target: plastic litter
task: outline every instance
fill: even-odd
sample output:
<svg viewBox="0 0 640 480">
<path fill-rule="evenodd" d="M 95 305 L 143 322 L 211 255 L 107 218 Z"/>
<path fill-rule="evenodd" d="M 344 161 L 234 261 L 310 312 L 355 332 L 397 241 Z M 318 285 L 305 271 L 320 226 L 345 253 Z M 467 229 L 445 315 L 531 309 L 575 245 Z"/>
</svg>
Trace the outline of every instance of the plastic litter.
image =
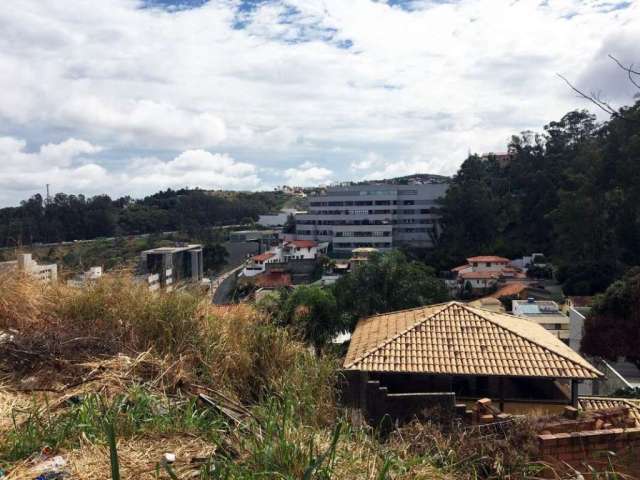
<svg viewBox="0 0 640 480">
<path fill-rule="evenodd" d="M 168 463 L 174 463 L 176 460 L 176 455 L 173 453 L 165 453 L 164 456 L 164 460 Z"/>
<path fill-rule="evenodd" d="M 64 469 L 68 462 L 61 456 L 55 456 L 43 461 L 36 465 L 32 470 L 35 474 L 39 475 L 34 480 L 63 480 L 68 474 Z"/>
</svg>

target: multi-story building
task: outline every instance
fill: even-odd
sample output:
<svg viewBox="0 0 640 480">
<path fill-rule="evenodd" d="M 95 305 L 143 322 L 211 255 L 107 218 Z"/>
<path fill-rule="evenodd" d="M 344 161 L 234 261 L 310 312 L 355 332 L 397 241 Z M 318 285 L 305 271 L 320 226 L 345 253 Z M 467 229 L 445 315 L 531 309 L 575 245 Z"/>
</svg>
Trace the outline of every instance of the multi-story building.
<svg viewBox="0 0 640 480">
<path fill-rule="evenodd" d="M 161 287 L 171 291 L 177 282 L 201 282 L 203 278 L 203 246 L 198 244 L 190 244 L 173 247 L 162 247 L 142 252 L 141 257 L 141 269 L 142 273 L 149 283 L 149 289 L 154 290 Z"/>
<path fill-rule="evenodd" d="M 0 263 L 0 272 L 5 271 L 14 271 L 23 272 L 30 275 L 39 280 L 45 282 L 53 282 L 57 281 L 57 264 L 39 264 L 32 258 L 32 254 L 17 254 L 17 260 L 4 262 Z"/>
<path fill-rule="evenodd" d="M 296 238 L 302 240 L 312 240 L 322 242 L 331 242 L 334 250 L 350 251 L 355 248 L 370 247 L 385 250 L 405 244 L 420 247 L 432 247 L 440 232 L 438 200 L 445 195 L 448 184 L 444 181 L 431 183 L 408 185 L 386 184 L 370 184 L 330 187 L 309 195 L 308 213 L 296 215 Z"/>
</svg>

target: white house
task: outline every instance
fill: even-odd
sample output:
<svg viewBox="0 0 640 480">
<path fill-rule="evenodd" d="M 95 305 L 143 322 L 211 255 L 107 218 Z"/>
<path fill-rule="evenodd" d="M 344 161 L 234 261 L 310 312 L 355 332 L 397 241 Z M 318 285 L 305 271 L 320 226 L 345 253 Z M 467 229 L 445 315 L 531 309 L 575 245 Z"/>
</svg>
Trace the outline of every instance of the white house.
<svg viewBox="0 0 640 480">
<path fill-rule="evenodd" d="M 452 278 L 446 281 L 447 285 L 453 289 L 462 288 L 468 283 L 474 291 L 485 291 L 496 286 L 499 280 L 519 279 L 524 277 L 524 274 L 518 269 L 511 265 L 511 261 L 507 258 L 496 256 L 476 256 L 467 258 L 467 264 L 456 267 L 451 270 L 452 274 Z"/>
<path fill-rule="evenodd" d="M 282 258 L 277 251 L 271 251 L 250 257 L 241 274 L 242 276 L 251 277 L 261 274 L 266 271 L 266 264 L 271 263 L 281 262 Z"/>
<path fill-rule="evenodd" d="M 326 253 L 328 246 L 328 242 L 320 243 L 310 240 L 293 240 L 283 243 L 282 250 L 282 256 L 284 261 L 295 260 L 311 260 L 316 259 L 318 255 Z"/>
</svg>

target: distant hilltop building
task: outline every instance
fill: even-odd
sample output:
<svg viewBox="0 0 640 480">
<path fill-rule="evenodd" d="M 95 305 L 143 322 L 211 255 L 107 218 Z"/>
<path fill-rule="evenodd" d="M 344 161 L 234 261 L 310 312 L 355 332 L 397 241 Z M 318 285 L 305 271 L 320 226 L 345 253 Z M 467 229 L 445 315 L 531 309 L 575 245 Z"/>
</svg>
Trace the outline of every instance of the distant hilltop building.
<svg viewBox="0 0 640 480">
<path fill-rule="evenodd" d="M 37 279 L 44 282 L 53 282 L 57 281 L 57 264 L 39 264 L 32 258 L 32 254 L 18 254 L 15 261 L 0 262 L 0 272 L 22 272 L 28 274 Z"/>
<path fill-rule="evenodd" d="M 443 197 L 449 184 L 441 181 L 431 183 L 411 184 L 367 183 L 328 187 L 310 194 L 308 212 L 296 215 L 296 238 L 300 240 L 311 240 L 321 242 L 331 242 L 334 250 L 350 251 L 355 248 L 368 247 L 386 250 L 402 245 L 409 245 L 419 247 L 433 247 L 435 240 L 440 233 L 439 220 L 439 199 Z"/>
</svg>

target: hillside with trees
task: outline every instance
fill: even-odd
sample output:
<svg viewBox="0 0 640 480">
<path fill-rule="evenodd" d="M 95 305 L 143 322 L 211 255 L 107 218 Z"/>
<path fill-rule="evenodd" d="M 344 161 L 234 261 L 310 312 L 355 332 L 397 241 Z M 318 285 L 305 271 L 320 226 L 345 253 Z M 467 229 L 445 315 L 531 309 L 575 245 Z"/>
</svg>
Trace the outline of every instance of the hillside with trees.
<svg viewBox="0 0 640 480">
<path fill-rule="evenodd" d="M 107 237 L 171 231 L 196 232 L 204 228 L 222 225 L 248 223 L 256 220 L 260 214 L 279 209 L 288 199 L 287 195 L 277 192 L 213 192 L 196 189 L 192 190 L 185 189 L 175 190 L 168 189 L 138 200 L 126 197 L 113 200 L 107 194 L 91 197 L 58 193 L 48 201 L 38 194 L 23 202 L 17 207 L 0 208 L 0 247 L 26 245 Z"/>
<path fill-rule="evenodd" d="M 482 158 L 473 154 L 464 162 L 452 180 L 443 204 L 443 231 L 438 248 L 429 257 L 429 263 L 443 269 L 459 264 L 468 256 L 487 252 L 512 258 L 534 252 L 544 252 L 558 268 L 557 274 L 567 294 L 591 294 L 602 291 L 630 267 L 640 264 L 640 122 L 640 101 L 633 106 L 622 109 L 606 122 L 598 123 L 595 116 L 585 111 L 574 111 L 545 126 L 542 133 L 525 132 L 512 138 L 509 146 L 510 162 L 501 166 L 494 157 Z"/>
</svg>

